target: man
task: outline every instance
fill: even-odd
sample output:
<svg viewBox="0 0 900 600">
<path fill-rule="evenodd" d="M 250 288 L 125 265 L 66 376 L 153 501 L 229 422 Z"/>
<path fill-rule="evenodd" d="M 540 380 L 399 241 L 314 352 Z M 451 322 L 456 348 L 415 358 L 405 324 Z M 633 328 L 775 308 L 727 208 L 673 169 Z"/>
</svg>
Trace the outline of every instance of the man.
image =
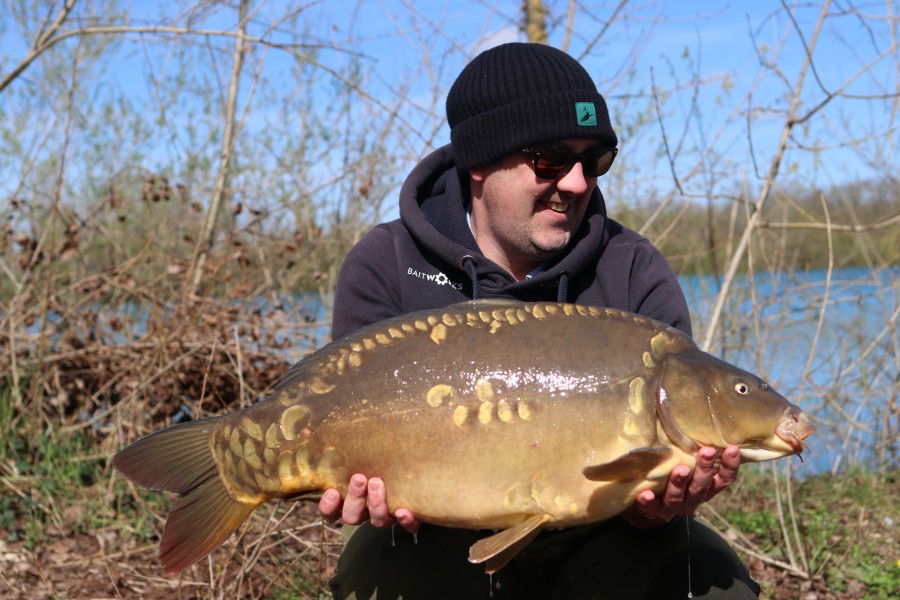
<svg viewBox="0 0 900 600">
<path fill-rule="evenodd" d="M 641 236 L 608 218 L 596 179 L 606 173 L 616 156 L 617 143 L 605 102 L 585 69 L 567 54 L 545 45 L 510 43 L 485 51 L 464 68 L 447 96 L 447 112 L 452 144 L 429 155 L 412 171 L 400 192 L 400 219 L 377 227 L 353 248 L 343 264 L 335 296 L 333 335 L 335 339 L 366 325 L 414 310 L 441 307 L 472 298 L 514 298 L 525 301 L 552 300 L 618 308 L 646 315 L 691 333 L 689 312 L 677 279 L 660 252 Z M 366 522 L 349 538 L 332 585 L 336 598 L 575 598 L 756 597 L 759 589 L 734 553 L 715 533 L 685 517 L 735 480 L 740 460 L 737 447 L 730 447 L 717 459 L 714 448 L 700 449 L 696 468 L 676 467 L 662 495 L 645 490 L 623 516 L 595 525 L 545 532 L 497 574 L 495 590 L 480 566 L 466 563 L 468 546 L 488 533 L 419 525 L 411 511 L 401 508 L 389 515 L 385 500 L 385 481 L 354 474 L 345 500 L 336 490 L 328 490 L 319 504 L 322 515 L 352 525 Z"/>
</svg>

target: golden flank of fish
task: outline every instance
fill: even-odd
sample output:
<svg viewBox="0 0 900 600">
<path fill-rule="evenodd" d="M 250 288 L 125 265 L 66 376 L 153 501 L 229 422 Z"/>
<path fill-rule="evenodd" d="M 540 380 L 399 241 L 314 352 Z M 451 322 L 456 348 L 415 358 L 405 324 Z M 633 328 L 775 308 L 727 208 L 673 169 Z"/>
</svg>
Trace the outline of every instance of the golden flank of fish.
<svg viewBox="0 0 900 600">
<path fill-rule="evenodd" d="M 694 465 L 698 446 L 739 445 L 743 461 L 761 461 L 802 453 L 802 440 L 815 430 L 803 413 L 761 379 L 701 351 L 689 337 L 659 322 L 623 311 L 566 304 L 476 301 L 388 320 L 331 343 L 294 366 L 265 399 L 237 413 L 180 424 L 146 436 L 115 455 L 112 465 L 139 485 L 180 493 L 166 523 L 161 544 L 161 561 L 166 573 L 177 574 L 221 545 L 255 508 L 270 499 L 296 496 L 333 487 L 344 493 L 351 474 L 359 472 L 384 478 L 390 508 L 408 507 L 421 521 L 451 527 L 501 530 L 472 546 L 469 559 L 493 572 L 502 567 L 543 528 L 558 528 L 599 521 L 623 512 L 643 489 L 662 490 L 672 469 L 679 464 Z"/>
</svg>

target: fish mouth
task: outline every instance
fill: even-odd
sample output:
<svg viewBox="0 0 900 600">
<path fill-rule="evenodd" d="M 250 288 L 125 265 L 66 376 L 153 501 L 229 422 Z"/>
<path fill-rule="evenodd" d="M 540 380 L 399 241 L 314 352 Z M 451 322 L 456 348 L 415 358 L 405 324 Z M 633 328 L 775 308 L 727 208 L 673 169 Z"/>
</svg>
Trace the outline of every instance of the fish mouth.
<svg viewBox="0 0 900 600">
<path fill-rule="evenodd" d="M 782 418 L 777 427 L 773 436 L 760 445 L 755 445 L 751 447 L 742 447 L 740 451 L 743 462 L 759 462 L 776 459 L 791 455 L 796 455 L 803 461 L 802 451 L 809 447 L 802 441 L 816 431 L 816 427 L 810 423 L 807 416 L 796 407 L 792 405 L 785 410 Z"/>
<path fill-rule="evenodd" d="M 785 410 L 782 420 L 777 427 L 775 432 L 777 437 L 788 444 L 796 454 L 801 455 L 805 445 L 802 441 L 816 431 L 816 427 L 810 423 L 807 416 L 795 407 L 791 406 Z"/>
</svg>

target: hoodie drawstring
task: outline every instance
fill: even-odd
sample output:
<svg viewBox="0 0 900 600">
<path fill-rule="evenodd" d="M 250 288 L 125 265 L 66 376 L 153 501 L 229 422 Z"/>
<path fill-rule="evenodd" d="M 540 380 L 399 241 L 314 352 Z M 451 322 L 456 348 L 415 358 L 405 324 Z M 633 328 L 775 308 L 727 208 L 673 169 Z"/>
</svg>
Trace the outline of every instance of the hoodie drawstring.
<svg viewBox="0 0 900 600">
<path fill-rule="evenodd" d="M 460 265 L 465 271 L 469 277 L 472 285 L 472 299 L 476 300 L 481 298 L 481 292 L 476 268 L 477 266 L 477 259 L 470 255 L 465 255 L 460 260 Z"/>
<path fill-rule="evenodd" d="M 567 302 L 568 295 L 569 273 L 568 271 L 563 271 L 560 273 L 557 294 L 557 301 L 561 303 Z"/>
</svg>

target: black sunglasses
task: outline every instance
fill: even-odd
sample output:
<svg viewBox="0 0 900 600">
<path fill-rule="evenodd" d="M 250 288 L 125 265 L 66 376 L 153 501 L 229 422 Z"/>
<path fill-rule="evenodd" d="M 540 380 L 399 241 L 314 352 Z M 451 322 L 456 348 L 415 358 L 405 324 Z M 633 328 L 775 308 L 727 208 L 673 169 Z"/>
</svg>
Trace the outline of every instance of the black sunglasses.
<svg viewBox="0 0 900 600">
<path fill-rule="evenodd" d="M 525 148 L 521 151 L 532 158 L 534 172 L 536 176 L 545 179 L 557 179 L 565 177 L 577 162 L 581 162 L 585 177 L 600 177 L 608 172 L 617 154 L 617 148 L 595 147 L 581 153 L 575 153 L 564 148 L 542 149 Z"/>
</svg>

